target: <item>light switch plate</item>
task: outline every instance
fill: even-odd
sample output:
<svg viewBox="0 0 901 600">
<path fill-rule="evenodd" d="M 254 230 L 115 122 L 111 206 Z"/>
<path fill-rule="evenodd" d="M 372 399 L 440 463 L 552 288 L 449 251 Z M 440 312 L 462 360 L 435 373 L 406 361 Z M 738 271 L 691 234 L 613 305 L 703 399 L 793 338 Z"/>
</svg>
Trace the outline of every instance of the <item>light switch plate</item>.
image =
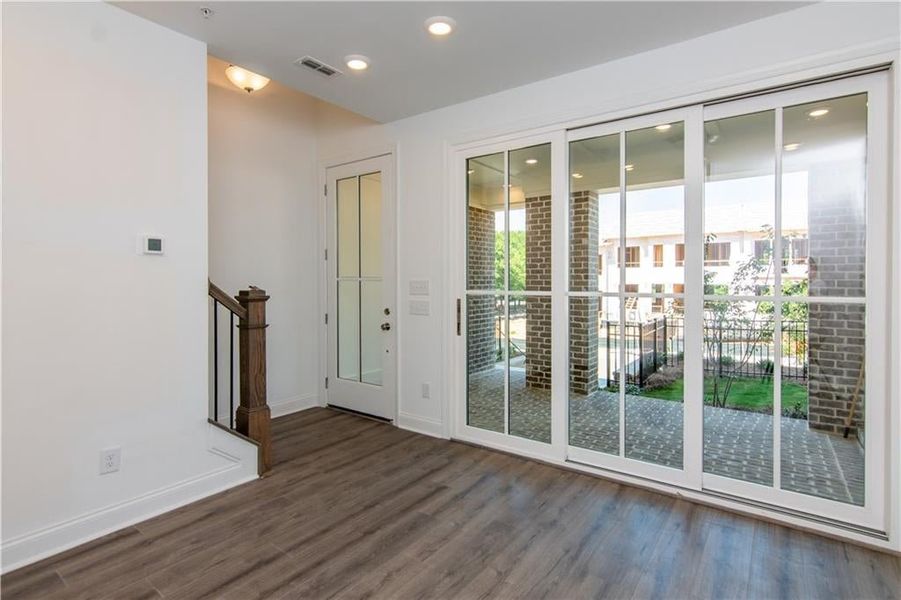
<svg viewBox="0 0 901 600">
<path fill-rule="evenodd" d="M 409 294 L 416 296 L 428 296 L 430 293 L 429 286 L 429 280 L 409 280 Z"/>
<path fill-rule="evenodd" d="M 427 300 L 409 300 L 409 314 L 413 315 L 426 316 L 430 315 L 430 302 Z"/>
</svg>

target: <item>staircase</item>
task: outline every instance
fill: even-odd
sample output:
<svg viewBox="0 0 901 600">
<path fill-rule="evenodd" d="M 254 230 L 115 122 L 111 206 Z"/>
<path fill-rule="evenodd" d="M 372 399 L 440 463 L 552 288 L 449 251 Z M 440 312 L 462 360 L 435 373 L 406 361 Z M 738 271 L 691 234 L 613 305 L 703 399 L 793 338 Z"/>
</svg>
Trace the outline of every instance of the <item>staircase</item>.
<svg viewBox="0 0 901 600">
<path fill-rule="evenodd" d="M 210 281 L 209 290 L 211 317 L 211 344 L 210 348 L 212 387 L 209 422 L 236 434 L 258 446 L 258 472 L 261 477 L 269 472 L 272 464 L 270 422 L 270 409 L 267 404 L 266 365 L 266 302 L 269 298 L 264 290 L 251 286 L 232 297 Z M 235 407 L 235 359 L 238 363 L 238 405 Z M 238 332 L 237 357 L 235 343 L 235 328 Z M 226 317 L 228 321 L 228 329 L 223 331 Z"/>
</svg>

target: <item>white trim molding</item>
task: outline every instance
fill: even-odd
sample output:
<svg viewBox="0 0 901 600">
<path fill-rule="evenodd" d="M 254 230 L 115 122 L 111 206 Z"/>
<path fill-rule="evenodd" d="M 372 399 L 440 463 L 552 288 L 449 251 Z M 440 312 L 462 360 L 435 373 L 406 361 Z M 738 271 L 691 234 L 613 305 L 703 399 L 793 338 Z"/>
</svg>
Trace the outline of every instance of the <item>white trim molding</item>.
<svg viewBox="0 0 901 600">
<path fill-rule="evenodd" d="M 445 439 L 449 437 L 446 433 L 444 424 L 441 420 L 417 416 L 409 414 L 399 411 L 396 425 L 400 428 L 433 437 Z"/>
<path fill-rule="evenodd" d="M 277 401 L 269 403 L 272 418 L 276 418 L 288 415 L 297 412 L 320 406 L 320 398 L 318 393 L 311 393 L 287 398 Z"/>
<path fill-rule="evenodd" d="M 170 485 L 107 506 L 4 541 L 0 547 L 3 574 L 100 537 L 231 488 L 257 479 L 257 447 L 209 423 L 207 449 L 212 454 L 225 459 L 225 464 L 211 470 Z"/>
</svg>

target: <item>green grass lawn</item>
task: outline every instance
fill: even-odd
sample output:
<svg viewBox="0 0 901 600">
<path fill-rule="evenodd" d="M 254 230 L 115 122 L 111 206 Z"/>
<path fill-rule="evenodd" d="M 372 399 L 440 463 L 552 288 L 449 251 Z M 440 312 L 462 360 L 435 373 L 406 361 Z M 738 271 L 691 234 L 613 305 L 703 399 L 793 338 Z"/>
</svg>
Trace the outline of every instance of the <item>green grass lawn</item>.
<svg viewBox="0 0 901 600">
<path fill-rule="evenodd" d="M 758 379 L 735 379 L 733 383 L 725 406 L 757 411 L 762 411 L 772 408 L 773 398 L 773 381 L 762 381 Z M 792 408 L 799 403 L 802 412 L 807 412 L 807 387 L 795 383 L 783 382 L 782 387 L 782 408 Z M 678 379 L 671 386 L 653 390 L 645 390 L 641 392 L 641 396 L 670 400 L 682 400 L 684 396 L 684 379 Z M 713 386 L 713 379 L 705 377 L 705 403 L 710 403 Z M 721 385 L 727 380 L 723 379 Z"/>
</svg>

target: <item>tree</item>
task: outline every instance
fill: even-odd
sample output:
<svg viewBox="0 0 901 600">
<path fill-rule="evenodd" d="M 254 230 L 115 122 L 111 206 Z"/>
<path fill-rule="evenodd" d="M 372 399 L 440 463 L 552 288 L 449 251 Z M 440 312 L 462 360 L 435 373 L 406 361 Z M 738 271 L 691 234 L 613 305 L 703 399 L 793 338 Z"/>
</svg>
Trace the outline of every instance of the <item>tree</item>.
<svg viewBox="0 0 901 600">
<path fill-rule="evenodd" d="M 510 274 L 510 290 L 515 291 L 525 290 L 526 278 L 525 266 L 526 246 L 525 231 L 509 231 L 510 258 L 509 262 Z M 505 235 L 503 231 L 497 231 L 495 239 L 495 284 L 497 289 L 505 289 L 504 273 L 505 257 Z"/>
</svg>

